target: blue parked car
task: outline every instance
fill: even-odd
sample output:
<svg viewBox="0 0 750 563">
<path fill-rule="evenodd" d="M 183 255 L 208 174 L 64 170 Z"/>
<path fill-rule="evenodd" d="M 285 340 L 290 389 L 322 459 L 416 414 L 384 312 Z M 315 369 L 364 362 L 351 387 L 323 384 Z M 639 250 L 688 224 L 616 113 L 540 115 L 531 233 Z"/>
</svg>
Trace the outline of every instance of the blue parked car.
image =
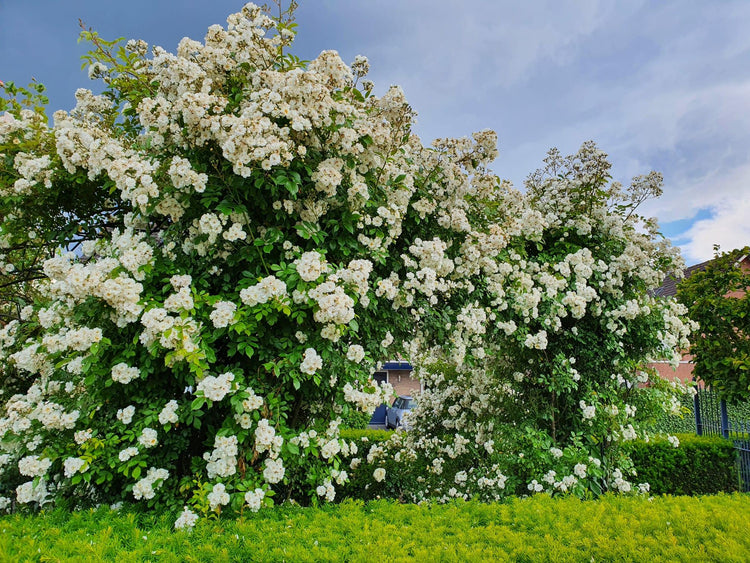
<svg viewBox="0 0 750 563">
<path fill-rule="evenodd" d="M 401 395 L 396 398 L 392 406 L 387 408 L 386 415 L 386 428 L 391 428 L 395 429 L 403 426 L 407 431 L 409 426 L 407 420 L 409 411 L 416 407 L 416 400 L 407 395 Z"/>
</svg>

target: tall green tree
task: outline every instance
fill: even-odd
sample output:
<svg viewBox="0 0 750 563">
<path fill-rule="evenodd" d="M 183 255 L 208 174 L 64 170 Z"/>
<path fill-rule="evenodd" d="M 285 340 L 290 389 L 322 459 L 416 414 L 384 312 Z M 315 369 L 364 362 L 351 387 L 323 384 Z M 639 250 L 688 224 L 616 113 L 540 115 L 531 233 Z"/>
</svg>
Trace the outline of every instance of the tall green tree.
<svg viewBox="0 0 750 563">
<path fill-rule="evenodd" d="M 733 402 L 750 399 L 750 297 L 747 291 L 750 286 L 750 270 L 747 266 L 747 258 L 750 253 L 750 245 L 743 248 L 721 253 L 716 249 L 716 256 L 705 268 L 692 274 L 678 285 L 678 299 L 689 308 L 689 316 L 700 325 L 700 329 L 692 334 L 690 351 L 694 356 L 694 375 L 719 392 L 726 399 Z"/>
</svg>

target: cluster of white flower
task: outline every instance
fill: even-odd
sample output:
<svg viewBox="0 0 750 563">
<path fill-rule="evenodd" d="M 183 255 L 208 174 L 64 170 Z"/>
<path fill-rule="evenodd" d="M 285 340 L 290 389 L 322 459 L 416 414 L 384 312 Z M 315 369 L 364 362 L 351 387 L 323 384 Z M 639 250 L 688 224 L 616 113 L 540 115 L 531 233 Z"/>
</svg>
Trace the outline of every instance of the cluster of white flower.
<svg viewBox="0 0 750 563">
<path fill-rule="evenodd" d="M 271 301 L 273 299 L 283 300 L 287 295 L 287 288 L 285 283 L 274 276 L 269 276 L 260 280 L 258 284 L 251 286 L 240 291 L 240 298 L 243 303 L 251 307 Z"/>
<path fill-rule="evenodd" d="M 70 478 L 82 469 L 87 463 L 85 460 L 77 457 L 71 457 L 65 459 L 63 464 L 65 477 Z"/>
<path fill-rule="evenodd" d="M 173 313 L 179 313 L 182 311 L 189 311 L 193 309 L 194 305 L 194 301 L 189 287 L 184 287 L 179 289 L 176 293 L 172 294 L 165 299 L 163 305 L 166 310 Z"/>
<path fill-rule="evenodd" d="M 346 357 L 349 361 L 357 363 L 361 363 L 365 356 L 365 350 L 361 345 L 355 344 L 349 346 Z"/>
<path fill-rule="evenodd" d="M 30 477 L 40 477 L 45 475 L 52 463 L 50 459 L 46 458 L 41 459 L 37 454 L 20 459 L 18 463 L 18 469 L 20 474 Z"/>
<path fill-rule="evenodd" d="M 176 400 L 170 400 L 163 408 L 160 412 L 158 417 L 159 423 L 163 425 L 170 424 L 176 424 L 179 420 L 177 413 L 179 406 Z"/>
<path fill-rule="evenodd" d="M 128 461 L 139 453 L 138 449 L 134 447 L 129 447 L 120 451 L 118 455 L 118 459 L 124 463 Z"/>
<path fill-rule="evenodd" d="M 252 512 L 258 512 L 262 505 L 263 498 L 265 497 L 265 493 L 263 489 L 257 488 L 254 490 L 246 492 L 244 497 L 245 501 Z"/>
<path fill-rule="evenodd" d="M 263 471 L 263 478 L 270 484 L 275 484 L 279 482 L 284 478 L 285 470 L 282 459 L 274 459 L 268 458 L 265 463 L 265 467 Z"/>
<path fill-rule="evenodd" d="M 310 282 L 316 281 L 322 274 L 326 273 L 328 269 L 326 261 L 319 252 L 313 251 L 302 253 L 298 259 L 293 262 L 299 275 L 302 280 Z"/>
<path fill-rule="evenodd" d="M 211 453 L 206 452 L 203 457 L 207 462 L 206 470 L 209 480 L 218 477 L 228 477 L 235 474 L 237 470 L 238 441 L 237 436 L 217 436 L 214 445 L 214 449 Z"/>
<path fill-rule="evenodd" d="M 335 499 L 335 489 L 330 479 L 326 479 L 323 483 L 316 488 L 316 492 L 318 496 L 323 497 L 328 501 L 331 502 Z"/>
<path fill-rule="evenodd" d="M 192 529 L 195 525 L 199 519 L 198 515 L 191 510 L 186 506 L 175 521 L 174 526 L 176 530 L 185 529 Z"/>
<path fill-rule="evenodd" d="M 213 486 L 212 491 L 208 494 L 207 499 L 209 502 L 211 510 L 215 510 L 221 506 L 226 505 L 230 502 L 230 495 L 226 491 L 225 485 L 221 483 L 218 483 Z"/>
<path fill-rule="evenodd" d="M 588 405 L 582 400 L 579 404 L 582 411 L 582 415 L 584 420 L 588 420 L 593 419 L 596 415 L 596 409 L 595 405 Z"/>
<path fill-rule="evenodd" d="M 304 353 L 302 361 L 299 368 L 302 373 L 309 375 L 313 375 L 317 371 L 322 368 L 323 364 L 322 359 L 313 348 L 307 348 Z"/>
<path fill-rule="evenodd" d="M 116 257 L 105 257 L 84 264 L 72 262 L 74 256 L 70 253 L 56 256 L 44 262 L 44 273 L 52 282 L 43 290 L 51 298 L 56 298 L 69 304 L 81 303 L 91 296 L 101 299 L 114 309 L 116 323 L 121 326 L 136 320 L 142 311 L 140 302 L 143 285 L 124 273 L 112 276 L 120 264 L 116 256 L 120 251 L 110 243 L 101 243 L 102 254 L 112 254 Z M 54 312 L 44 312 L 44 323 L 57 324 L 63 311 L 58 304 Z M 136 271 L 140 271 L 140 262 L 133 258 L 130 264 Z M 145 243 L 139 242 L 138 246 Z"/>
<path fill-rule="evenodd" d="M 244 410 L 248 412 L 260 409 L 263 404 L 263 400 L 261 396 L 256 395 L 252 388 L 248 387 L 245 391 L 247 397 L 243 400 L 242 405 Z"/>
<path fill-rule="evenodd" d="M 209 317 L 215 328 L 224 328 L 231 324 L 234 320 L 234 315 L 237 307 L 234 303 L 227 301 L 220 301 L 213 305 L 215 306 Z"/>
<path fill-rule="evenodd" d="M 321 451 L 321 456 L 325 459 L 330 459 L 337 455 L 341 451 L 341 447 L 340 443 L 338 439 L 332 439 L 323 444 Z"/>
<path fill-rule="evenodd" d="M 87 429 L 85 430 L 81 430 L 74 433 L 74 440 L 77 445 L 82 445 L 86 442 L 91 438 L 93 434 L 91 429 Z"/>
<path fill-rule="evenodd" d="M 138 438 L 138 442 L 145 448 L 150 448 L 155 447 L 158 443 L 158 436 L 157 431 L 151 428 L 145 427 L 142 431 Z"/>
<path fill-rule="evenodd" d="M 227 372 L 218 376 L 206 376 L 197 384 L 197 392 L 202 393 L 208 399 L 212 401 L 220 401 L 229 393 L 236 389 L 236 384 L 233 383 L 235 377 L 232 372 Z"/>
<path fill-rule="evenodd" d="M 131 405 L 123 409 L 118 409 L 116 416 L 119 421 L 126 425 L 130 424 L 135 413 L 135 406 Z"/>
<path fill-rule="evenodd" d="M 277 435 L 275 429 L 270 425 L 268 420 L 264 418 L 258 422 L 255 432 L 255 448 L 257 452 L 261 453 L 268 451 L 271 453 L 271 457 L 276 457 L 280 451 L 283 444 L 283 439 L 281 436 Z"/>
<path fill-rule="evenodd" d="M 49 492 L 46 481 L 42 477 L 35 485 L 35 481 L 29 481 L 19 485 L 16 489 L 16 498 L 18 503 L 25 504 L 35 502 L 41 505 L 47 501 Z"/>
<path fill-rule="evenodd" d="M 139 368 L 129 366 L 126 364 L 121 362 L 112 367 L 111 374 L 112 380 L 125 385 L 129 383 L 133 380 L 139 378 L 141 374 Z"/>
<path fill-rule="evenodd" d="M 355 317 L 354 305 L 354 301 L 346 292 L 342 287 L 329 280 L 308 291 L 308 296 L 315 301 L 318 307 L 314 314 L 314 318 L 318 323 L 326 325 L 331 324 L 338 325 L 343 324 L 347 324 Z"/>
<path fill-rule="evenodd" d="M 144 499 L 149 500 L 155 497 L 155 487 L 160 488 L 169 476 L 169 472 L 166 469 L 150 467 L 146 476 L 135 483 L 133 487 L 133 495 L 136 500 Z"/>
<path fill-rule="evenodd" d="M 611 488 L 618 491 L 623 493 L 627 493 L 631 491 L 632 487 L 631 483 L 623 478 L 622 469 L 616 468 L 612 471 L 609 483 Z"/>
</svg>

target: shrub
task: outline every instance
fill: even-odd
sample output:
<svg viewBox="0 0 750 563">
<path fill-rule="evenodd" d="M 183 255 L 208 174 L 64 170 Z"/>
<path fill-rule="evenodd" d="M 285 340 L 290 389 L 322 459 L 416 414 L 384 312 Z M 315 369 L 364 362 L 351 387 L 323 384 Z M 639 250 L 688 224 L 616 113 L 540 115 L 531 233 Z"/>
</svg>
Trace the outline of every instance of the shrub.
<svg viewBox="0 0 750 563">
<path fill-rule="evenodd" d="M 288 52 L 295 35 L 291 5 L 276 18 L 251 3 L 208 31 L 204 43 L 184 38 L 174 55 L 140 41 L 106 41 L 90 30 L 81 34 L 94 48 L 85 56 L 91 76 L 105 82 L 101 96 L 80 88 L 75 110 L 56 112 L 53 127 L 44 118 L 43 98 L 5 84 L 0 109 L 0 232 L 2 289 L 33 280 L 34 290 L 0 294 L 0 313 L 16 317 L 0 330 L 0 378 L 2 389 L 0 504 L 38 506 L 69 498 L 79 505 L 137 499 L 148 509 L 189 507 L 178 524 L 193 523 L 193 515 L 258 509 L 284 497 L 311 504 L 333 500 L 348 476 L 338 468 L 348 445 L 338 437 L 339 418 L 380 405 L 392 392 L 369 378 L 377 361 L 415 346 L 452 348 L 443 331 L 476 299 L 467 288 L 482 286 L 483 272 L 454 267 L 485 252 L 482 236 L 497 228 L 487 206 L 499 206 L 506 194 L 487 167 L 497 154 L 496 133 L 486 130 L 462 140 L 443 140 L 428 148 L 411 132 L 415 114 L 398 86 L 375 97 L 364 56 L 347 66 L 334 51 L 326 51 L 308 64 Z M 75 210 L 52 205 L 56 197 L 77 204 Z"/>
<path fill-rule="evenodd" d="M 349 479 L 342 489 L 342 497 L 361 500 L 383 499 L 392 499 L 403 501 L 413 498 L 413 494 L 417 489 L 419 476 L 425 469 L 414 459 L 409 460 L 403 459 L 399 456 L 383 456 L 378 454 L 394 444 L 402 443 L 404 433 L 385 430 L 367 430 L 341 430 L 341 437 L 353 441 L 357 448 L 349 448 L 354 451 L 342 460 L 347 466 Z"/>
<path fill-rule="evenodd" d="M 352 445 L 339 437 L 340 416 L 358 423 L 351 411 L 370 411 L 392 392 L 370 379 L 378 360 L 400 354 L 435 371 L 423 371 L 428 391 L 412 434 L 393 434 L 393 459 L 413 466 L 419 487 L 405 474 L 375 466 L 374 482 L 393 496 L 411 488 L 414 498 L 500 497 L 510 492 L 547 489 L 584 495 L 629 486 L 620 476 L 629 465 L 618 444 L 635 437 L 638 417 L 653 403 L 668 404 L 672 389 L 633 387 L 649 377 L 637 371 L 644 357 L 672 357 L 687 333 L 678 305 L 651 299 L 648 293 L 680 260 L 653 223 L 633 213 L 640 202 L 661 191 L 659 174 L 637 177 L 628 191 L 609 181 L 609 163 L 592 142 L 568 160 L 552 152 L 524 195 L 488 170 L 497 153 L 497 134 L 486 129 L 464 139 L 439 139 L 428 147 L 412 132 L 415 114 L 398 86 L 375 97 L 364 56 L 347 66 L 334 51 L 325 51 L 308 64 L 288 52 L 295 34 L 291 7 L 273 18 L 252 3 L 208 31 L 204 43 L 183 38 L 175 55 L 140 41 L 106 41 L 90 30 L 82 34 L 94 47 L 85 57 L 91 77 L 104 80 L 102 95 L 78 89 L 74 111 L 56 111 L 51 128 L 44 117 L 43 98 L 5 84 L 0 110 L 0 205 L 1 289 L 21 284 L 19 292 L 0 292 L 0 314 L 15 316 L 0 331 L 0 378 L 6 399 L 0 407 L 0 504 L 10 507 L 10 497 L 33 508 L 67 498 L 78 505 L 136 499 L 149 509 L 185 509 L 175 525 L 193 526 L 196 516 L 260 509 L 284 498 L 311 505 L 333 500 L 349 478 L 342 464 Z M 386 448 L 377 447 L 368 462 L 385 464 Z M 76 204 L 67 209 L 51 205 L 58 197 Z"/>
<path fill-rule="evenodd" d="M 366 429 L 372 417 L 370 413 L 366 412 L 362 412 L 351 408 L 348 413 L 341 416 L 341 423 L 340 427 L 343 429 Z"/>
<path fill-rule="evenodd" d="M 672 299 L 655 299 L 651 294 L 671 269 L 682 264 L 677 251 L 660 235 L 656 221 L 638 215 L 638 204 L 661 193 L 661 176 L 656 173 L 636 177 L 628 189 L 611 180 L 607 156 L 592 143 L 585 143 L 577 153 L 564 158 L 554 149 L 545 160 L 546 167 L 529 177 L 517 228 L 504 231 L 507 242 L 498 252 L 502 266 L 487 273 L 483 286 L 498 296 L 465 310 L 449 339 L 462 344 L 467 361 L 431 352 L 417 362 L 425 389 L 411 418 L 413 429 L 407 439 L 406 450 L 414 450 L 431 470 L 425 474 L 424 493 L 445 499 L 474 496 L 487 499 L 531 492 L 571 493 L 582 497 L 615 490 L 626 492 L 636 489 L 630 481 L 631 461 L 624 446 L 643 434 L 643 428 L 663 410 L 675 407 L 674 396 L 680 389 L 644 366 L 657 358 L 679 362 L 678 347 L 687 347 L 690 324 L 684 317 L 687 309 Z"/>
<path fill-rule="evenodd" d="M 647 430 L 652 433 L 681 434 L 687 434 L 694 433 L 696 429 L 695 425 L 693 396 L 689 393 L 684 393 L 676 398 L 679 402 L 679 412 L 663 412 L 658 415 L 655 421 L 647 425 Z"/>
<path fill-rule="evenodd" d="M 638 441 L 634 443 L 630 454 L 639 479 L 650 484 L 651 493 L 656 494 L 691 495 L 712 494 L 722 492 L 730 492 L 738 489 L 738 475 L 736 465 L 737 454 L 732 442 L 718 437 L 706 437 L 689 434 L 678 434 L 679 446 L 675 448 L 669 440 L 662 438 L 655 438 L 648 442 Z"/>
<path fill-rule="evenodd" d="M 392 502 L 349 502 L 322 508 L 281 507 L 236 519 L 202 520 L 191 533 L 174 532 L 168 515 L 139 515 L 111 512 L 106 509 L 69 514 L 56 512 L 33 516 L 14 515 L 0 518 L 0 552 L 6 560 L 103 561 L 339 561 L 368 562 L 381 558 L 403 561 L 656 561 L 715 561 L 744 563 L 750 550 L 750 535 L 746 532 L 750 515 L 750 497 L 737 494 L 699 498 L 684 497 L 624 498 L 607 495 L 596 501 L 580 501 L 574 498 L 553 499 L 546 495 L 500 504 L 455 502 L 444 505 L 402 505 Z"/>
</svg>

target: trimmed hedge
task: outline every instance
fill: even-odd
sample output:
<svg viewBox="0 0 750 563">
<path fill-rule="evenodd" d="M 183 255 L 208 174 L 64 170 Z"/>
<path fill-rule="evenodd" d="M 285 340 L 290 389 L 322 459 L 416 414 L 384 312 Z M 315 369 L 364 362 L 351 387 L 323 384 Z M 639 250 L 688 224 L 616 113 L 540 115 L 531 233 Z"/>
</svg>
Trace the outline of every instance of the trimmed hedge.
<svg viewBox="0 0 750 563">
<path fill-rule="evenodd" d="M 340 437 L 347 440 L 359 441 L 363 438 L 367 438 L 367 441 L 374 443 L 387 441 L 393 433 L 393 431 L 387 430 L 361 429 L 342 429 L 340 432 Z"/>
<path fill-rule="evenodd" d="M 631 455 L 637 472 L 636 483 L 646 482 L 650 484 L 652 494 L 698 495 L 737 491 L 739 487 L 739 479 L 736 464 L 737 455 L 731 441 L 716 437 L 697 436 L 693 434 L 676 434 L 681 444 L 676 449 L 664 438 L 655 438 L 647 442 L 638 440 L 631 444 Z M 354 456 L 362 460 L 358 471 L 350 471 L 351 481 L 345 485 L 341 493 L 341 497 L 368 500 L 380 498 L 403 499 L 408 498 L 407 491 L 415 489 L 417 476 L 422 468 L 397 462 L 390 458 L 375 464 L 368 464 L 365 459 L 371 446 L 388 440 L 394 432 L 381 430 L 343 430 L 341 436 L 358 444 L 358 453 Z M 378 484 L 373 479 L 373 472 L 378 466 L 386 469 L 386 479 Z"/>
<path fill-rule="evenodd" d="M 681 400 L 681 409 L 682 413 L 678 415 L 672 415 L 665 413 L 654 423 L 650 427 L 650 431 L 657 432 L 664 432 L 669 434 L 682 433 L 694 433 L 696 429 L 694 414 L 694 400 L 691 394 L 687 393 L 682 395 Z M 730 421 L 750 421 L 750 400 L 738 403 L 727 403 L 727 410 Z"/>
<path fill-rule="evenodd" d="M 695 498 L 688 497 L 627 498 L 607 495 L 595 501 L 580 501 L 574 497 L 555 499 L 545 495 L 498 504 L 456 502 L 443 505 L 402 505 L 392 502 L 349 502 L 317 509 L 281 506 L 237 519 L 202 519 L 192 532 L 174 532 L 174 514 L 135 514 L 111 512 L 107 509 L 74 513 L 55 512 L 32 516 L 11 515 L 0 518 L 0 558 L 4 561 L 162 561 L 170 562 L 197 561 L 336 561 L 367 562 L 382 560 L 409 561 L 696 561 L 746 562 L 750 553 L 750 534 L 746 533 L 750 515 L 750 496 L 738 494 Z"/>
<path fill-rule="evenodd" d="M 639 441 L 634 444 L 631 454 L 637 472 L 639 482 L 649 482 L 653 494 L 693 495 L 712 494 L 737 490 L 739 483 L 736 465 L 737 454 L 731 441 L 716 437 L 707 437 L 688 434 L 677 434 L 680 444 L 677 449 L 665 439 L 659 438 L 646 442 Z"/>
</svg>

